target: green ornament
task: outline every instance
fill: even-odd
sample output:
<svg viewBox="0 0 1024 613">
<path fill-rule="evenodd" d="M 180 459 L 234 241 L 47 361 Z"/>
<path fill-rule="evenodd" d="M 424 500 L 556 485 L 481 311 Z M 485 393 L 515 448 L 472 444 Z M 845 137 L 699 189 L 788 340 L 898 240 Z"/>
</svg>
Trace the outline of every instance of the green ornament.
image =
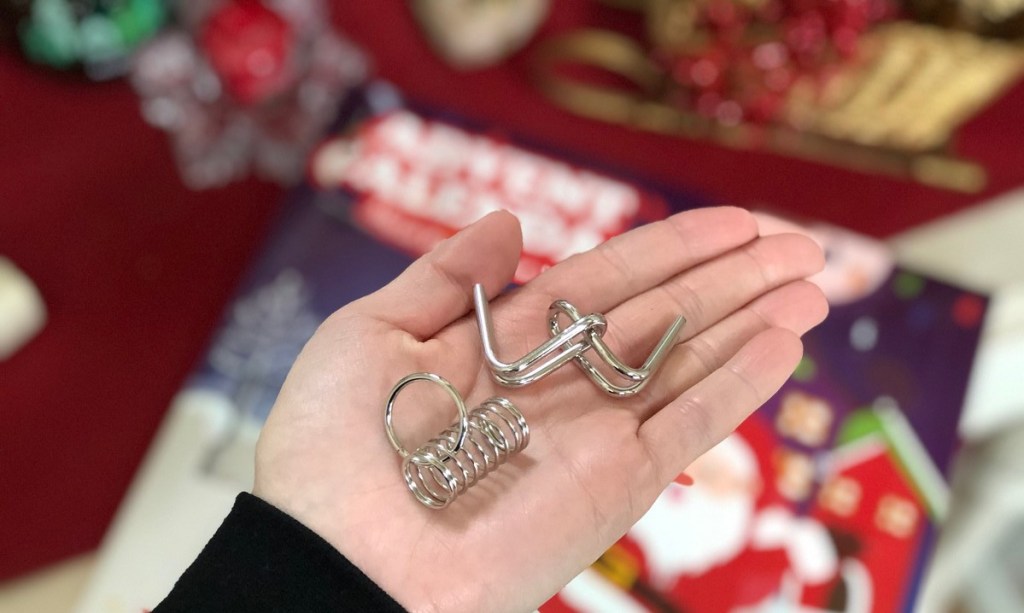
<svg viewBox="0 0 1024 613">
<path fill-rule="evenodd" d="M 792 376 L 793 380 L 805 382 L 811 380 L 815 377 L 817 370 L 817 366 L 815 361 L 810 356 L 804 355 L 798 364 Z"/>
<path fill-rule="evenodd" d="M 113 21 L 104 15 L 93 14 L 80 21 L 78 34 L 80 38 L 82 62 L 96 62 L 114 59 L 125 54 L 127 49 L 121 33 Z"/>
<path fill-rule="evenodd" d="M 71 65 L 79 58 L 79 43 L 74 15 L 71 6 L 62 0 L 37 0 L 32 6 L 30 17 L 21 25 L 20 36 L 23 48 L 27 56 L 36 62 L 59 68 L 65 68 Z"/>
<path fill-rule="evenodd" d="M 132 47 L 145 40 L 157 31 L 163 24 L 166 18 L 166 11 L 163 3 L 159 0 L 130 0 L 126 6 L 111 13 L 111 18 L 119 30 L 126 45 Z"/>
<path fill-rule="evenodd" d="M 907 272 L 899 272 L 893 280 L 893 292 L 900 298 L 906 300 L 912 299 L 919 295 L 924 289 L 926 282 L 923 277 Z"/>
</svg>

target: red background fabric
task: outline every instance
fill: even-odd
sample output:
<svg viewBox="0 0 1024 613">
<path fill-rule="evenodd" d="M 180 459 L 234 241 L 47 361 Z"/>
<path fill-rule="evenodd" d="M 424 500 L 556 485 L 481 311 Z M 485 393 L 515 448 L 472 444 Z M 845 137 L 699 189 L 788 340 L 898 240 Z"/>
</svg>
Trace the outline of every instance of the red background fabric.
<svg viewBox="0 0 1024 613">
<path fill-rule="evenodd" d="M 166 137 L 141 121 L 136 98 L 126 83 L 93 84 L 28 65 L 8 51 L 0 52 L 0 254 L 11 258 L 38 284 L 51 318 L 41 335 L 0 367 L 0 579 L 96 547 L 172 397 L 197 360 L 241 273 L 274 218 L 281 190 L 253 180 L 210 192 L 189 192 L 177 179 Z M 699 191 L 718 201 L 746 204 L 769 204 L 795 214 L 826 219 L 881 237 L 954 210 L 1018 183 L 1023 167 L 1015 112 L 1024 106 L 1024 88 L 1018 87 L 966 127 L 957 146 L 964 155 L 983 161 L 990 171 L 992 188 L 980 196 L 966 196 L 768 154 L 727 151 L 710 145 L 645 134 L 572 116 L 550 105 L 529 83 L 530 47 L 502 66 L 465 75 L 451 70 L 433 55 L 403 2 L 336 2 L 334 22 L 373 55 L 377 73 L 396 83 L 413 98 L 488 123 L 496 123 L 539 143 L 619 167 L 666 184 Z M 587 24 L 636 28 L 635 17 L 580 0 L 558 0 L 539 38 Z"/>
<path fill-rule="evenodd" d="M 125 82 L 97 85 L 66 78 L 25 65 L 8 54 L 0 54 L 0 254 L 10 258 L 36 282 L 48 307 L 50 320 L 40 335 L 0 367 L 0 579 L 97 546 L 169 402 L 200 353 L 236 281 L 276 211 L 279 189 L 252 182 L 210 192 L 190 193 L 178 180 L 165 135 L 143 124 L 134 95 Z"/>
</svg>

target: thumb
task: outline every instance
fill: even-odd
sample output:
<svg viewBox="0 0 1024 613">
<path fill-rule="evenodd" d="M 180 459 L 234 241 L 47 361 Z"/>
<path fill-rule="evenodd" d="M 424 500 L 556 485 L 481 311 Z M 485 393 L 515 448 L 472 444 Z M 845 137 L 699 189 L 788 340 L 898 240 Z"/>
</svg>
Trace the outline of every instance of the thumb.
<svg viewBox="0 0 1024 613">
<path fill-rule="evenodd" d="M 430 338 L 449 324 L 465 315 L 472 306 L 473 285 L 481 282 L 489 295 L 494 295 L 511 282 L 519 261 L 522 248 L 522 236 L 518 220 L 508 211 L 497 211 L 487 215 L 439 244 L 431 251 L 417 260 L 388 285 L 352 306 L 366 315 L 390 324 L 422 340 Z"/>
</svg>

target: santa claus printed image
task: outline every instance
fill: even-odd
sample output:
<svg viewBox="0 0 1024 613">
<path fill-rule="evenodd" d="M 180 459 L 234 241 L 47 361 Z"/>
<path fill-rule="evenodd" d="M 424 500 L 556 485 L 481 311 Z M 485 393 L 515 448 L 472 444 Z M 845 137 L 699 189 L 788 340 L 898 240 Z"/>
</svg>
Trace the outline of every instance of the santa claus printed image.
<svg viewBox="0 0 1024 613">
<path fill-rule="evenodd" d="M 832 534 L 815 519 L 795 515 L 778 495 L 763 495 L 762 468 L 771 452 L 767 447 L 762 459 L 743 435 L 735 433 L 701 457 L 686 470 L 694 485 L 671 484 L 642 518 L 609 552 L 540 609 L 545 613 L 618 613 L 675 611 L 680 613 L 776 611 L 819 611 L 824 609 L 804 604 L 804 592 L 817 594 L 844 572 Z"/>
</svg>

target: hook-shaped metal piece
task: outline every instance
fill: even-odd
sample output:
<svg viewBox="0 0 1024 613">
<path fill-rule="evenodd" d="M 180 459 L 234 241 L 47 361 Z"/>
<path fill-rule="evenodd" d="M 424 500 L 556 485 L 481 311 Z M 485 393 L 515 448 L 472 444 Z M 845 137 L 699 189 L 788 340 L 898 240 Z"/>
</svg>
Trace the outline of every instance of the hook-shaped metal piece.
<svg viewBox="0 0 1024 613">
<path fill-rule="evenodd" d="M 481 284 L 475 284 L 474 289 L 474 303 L 485 359 L 495 379 L 506 386 L 522 386 L 538 381 L 572 359 L 601 388 L 611 395 L 623 397 L 638 393 L 668 355 L 685 320 L 681 315 L 675 319 L 642 366 L 633 369 L 615 355 L 602 338 L 607 328 L 605 317 L 600 314 L 583 315 L 571 304 L 564 300 L 555 301 L 549 308 L 548 323 L 552 338 L 514 362 L 506 363 L 498 359 L 494 346 L 495 333 L 485 292 Z M 615 372 L 629 382 L 623 384 L 614 383 L 583 354 L 593 348 L 598 356 Z M 562 329 L 559 317 L 562 313 L 572 321 L 566 328 Z"/>
<path fill-rule="evenodd" d="M 679 331 L 686 322 L 684 316 L 678 316 L 668 328 L 643 364 L 638 368 L 633 368 L 624 363 L 606 344 L 601 336 L 588 336 L 588 342 L 601 359 L 619 375 L 631 383 L 621 385 L 615 384 L 584 355 L 578 355 L 575 359 L 577 365 L 600 387 L 612 395 L 623 397 L 637 394 L 647 383 L 652 375 L 661 365 L 673 346 Z M 560 315 L 564 314 L 575 323 L 581 319 L 579 312 L 574 306 L 563 300 L 554 302 L 549 309 L 549 325 L 552 336 L 556 337 L 561 334 Z"/>
<path fill-rule="evenodd" d="M 509 363 L 504 362 L 498 358 L 494 346 L 495 333 L 486 295 L 483 285 L 478 284 L 474 285 L 474 303 L 484 356 L 494 377 L 498 382 L 511 387 L 523 386 L 537 381 L 591 348 L 591 338 L 601 338 L 607 328 L 603 315 L 595 314 L 579 317 L 564 330 L 561 330 L 545 343 L 532 350 L 519 359 Z"/>
</svg>

